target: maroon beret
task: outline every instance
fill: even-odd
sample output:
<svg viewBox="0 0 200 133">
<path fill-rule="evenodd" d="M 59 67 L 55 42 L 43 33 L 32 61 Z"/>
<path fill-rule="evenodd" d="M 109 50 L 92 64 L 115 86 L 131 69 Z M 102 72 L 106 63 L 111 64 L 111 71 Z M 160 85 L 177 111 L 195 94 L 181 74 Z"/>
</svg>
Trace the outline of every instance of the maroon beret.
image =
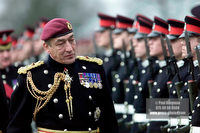
<svg viewBox="0 0 200 133">
<path fill-rule="evenodd" d="M 47 39 L 59 37 L 67 34 L 73 32 L 73 29 L 71 24 L 68 20 L 61 18 L 56 18 L 51 20 L 44 26 L 43 31 L 41 36 L 41 40 L 47 40 Z"/>
</svg>

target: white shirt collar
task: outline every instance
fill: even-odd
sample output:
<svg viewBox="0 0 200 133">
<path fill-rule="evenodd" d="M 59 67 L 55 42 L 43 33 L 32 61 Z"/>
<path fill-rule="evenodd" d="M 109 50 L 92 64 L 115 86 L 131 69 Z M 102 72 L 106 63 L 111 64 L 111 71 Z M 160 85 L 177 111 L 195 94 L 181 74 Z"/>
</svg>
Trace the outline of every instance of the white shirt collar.
<svg viewBox="0 0 200 133">
<path fill-rule="evenodd" d="M 147 60 L 142 61 L 142 63 L 141 63 L 144 68 L 147 68 L 145 67 L 149 66 L 149 60 L 145 59 Z"/>
<path fill-rule="evenodd" d="M 193 63 L 195 68 L 196 67 L 199 65 L 198 60 L 194 60 Z"/>
<path fill-rule="evenodd" d="M 111 49 L 109 49 L 104 52 L 105 56 L 110 57 L 112 54 L 113 50 Z"/>
<path fill-rule="evenodd" d="M 176 61 L 178 68 L 180 68 L 184 65 L 184 61 L 182 60 L 179 60 L 177 63 Z"/>
<path fill-rule="evenodd" d="M 167 64 L 165 60 L 161 60 L 160 62 L 159 60 L 159 64 L 160 68 L 165 67 Z"/>
</svg>

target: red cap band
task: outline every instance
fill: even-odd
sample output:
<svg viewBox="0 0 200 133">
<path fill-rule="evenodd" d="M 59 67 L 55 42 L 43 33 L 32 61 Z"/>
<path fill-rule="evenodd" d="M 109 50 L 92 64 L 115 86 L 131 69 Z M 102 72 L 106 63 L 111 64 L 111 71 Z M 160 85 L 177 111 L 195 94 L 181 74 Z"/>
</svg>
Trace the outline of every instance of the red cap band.
<svg viewBox="0 0 200 133">
<path fill-rule="evenodd" d="M 138 32 L 145 33 L 145 34 L 149 34 L 152 30 L 152 29 L 142 26 L 141 25 Z"/>
<path fill-rule="evenodd" d="M 176 35 L 181 35 L 183 33 L 184 29 L 185 28 L 172 27 L 172 25 L 169 33 L 169 34 Z"/>
<path fill-rule="evenodd" d="M 194 25 L 188 24 L 186 24 L 186 27 L 187 31 L 195 32 L 200 34 L 200 27 Z"/>
<path fill-rule="evenodd" d="M 104 27 L 108 27 L 115 26 L 115 24 L 116 22 L 111 20 L 107 20 L 101 19 L 100 22 L 100 26 Z"/>
<path fill-rule="evenodd" d="M 120 29 L 126 28 L 124 29 L 131 28 L 132 28 L 132 24 L 130 24 L 118 22 L 118 27 L 116 28 L 122 28 Z"/>
<path fill-rule="evenodd" d="M 155 28 L 153 30 L 166 34 L 170 33 L 169 32 L 168 29 L 162 27 L 158 25 L 155 25 Z"/>
</svg>

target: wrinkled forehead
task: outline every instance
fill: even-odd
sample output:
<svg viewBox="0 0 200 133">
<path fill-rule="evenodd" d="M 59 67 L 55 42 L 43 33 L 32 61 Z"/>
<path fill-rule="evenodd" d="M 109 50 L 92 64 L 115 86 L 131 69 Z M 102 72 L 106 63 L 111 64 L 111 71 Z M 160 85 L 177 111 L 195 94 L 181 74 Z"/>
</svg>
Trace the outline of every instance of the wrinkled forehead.
<svg viewBox="0 0 200 133">
<path fill-rule="evenodd" d="M 54 38 L 50 38 L 49 40 L 51 43 L 55 43 L 63 41 L 66 41 L 70 39 L 75 38 L 74 33 L 72 32 L 70 33 L 69 33 L 65 35 L 58 37 Z"/>
</svg>

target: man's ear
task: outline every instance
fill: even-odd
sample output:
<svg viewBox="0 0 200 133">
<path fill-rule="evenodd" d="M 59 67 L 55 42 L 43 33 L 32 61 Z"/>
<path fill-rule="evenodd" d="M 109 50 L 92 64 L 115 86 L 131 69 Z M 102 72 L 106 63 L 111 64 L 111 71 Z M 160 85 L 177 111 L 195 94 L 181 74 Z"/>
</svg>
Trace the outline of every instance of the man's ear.
<svg viewBox="0 0 200 133">
<path fill-rule="evenodd" d="M 49 47 L 49 45 L 48 44 L 44 42 L 43 45 L 44 50 L 49 54 L 50 54 Z"/>
</svg>

